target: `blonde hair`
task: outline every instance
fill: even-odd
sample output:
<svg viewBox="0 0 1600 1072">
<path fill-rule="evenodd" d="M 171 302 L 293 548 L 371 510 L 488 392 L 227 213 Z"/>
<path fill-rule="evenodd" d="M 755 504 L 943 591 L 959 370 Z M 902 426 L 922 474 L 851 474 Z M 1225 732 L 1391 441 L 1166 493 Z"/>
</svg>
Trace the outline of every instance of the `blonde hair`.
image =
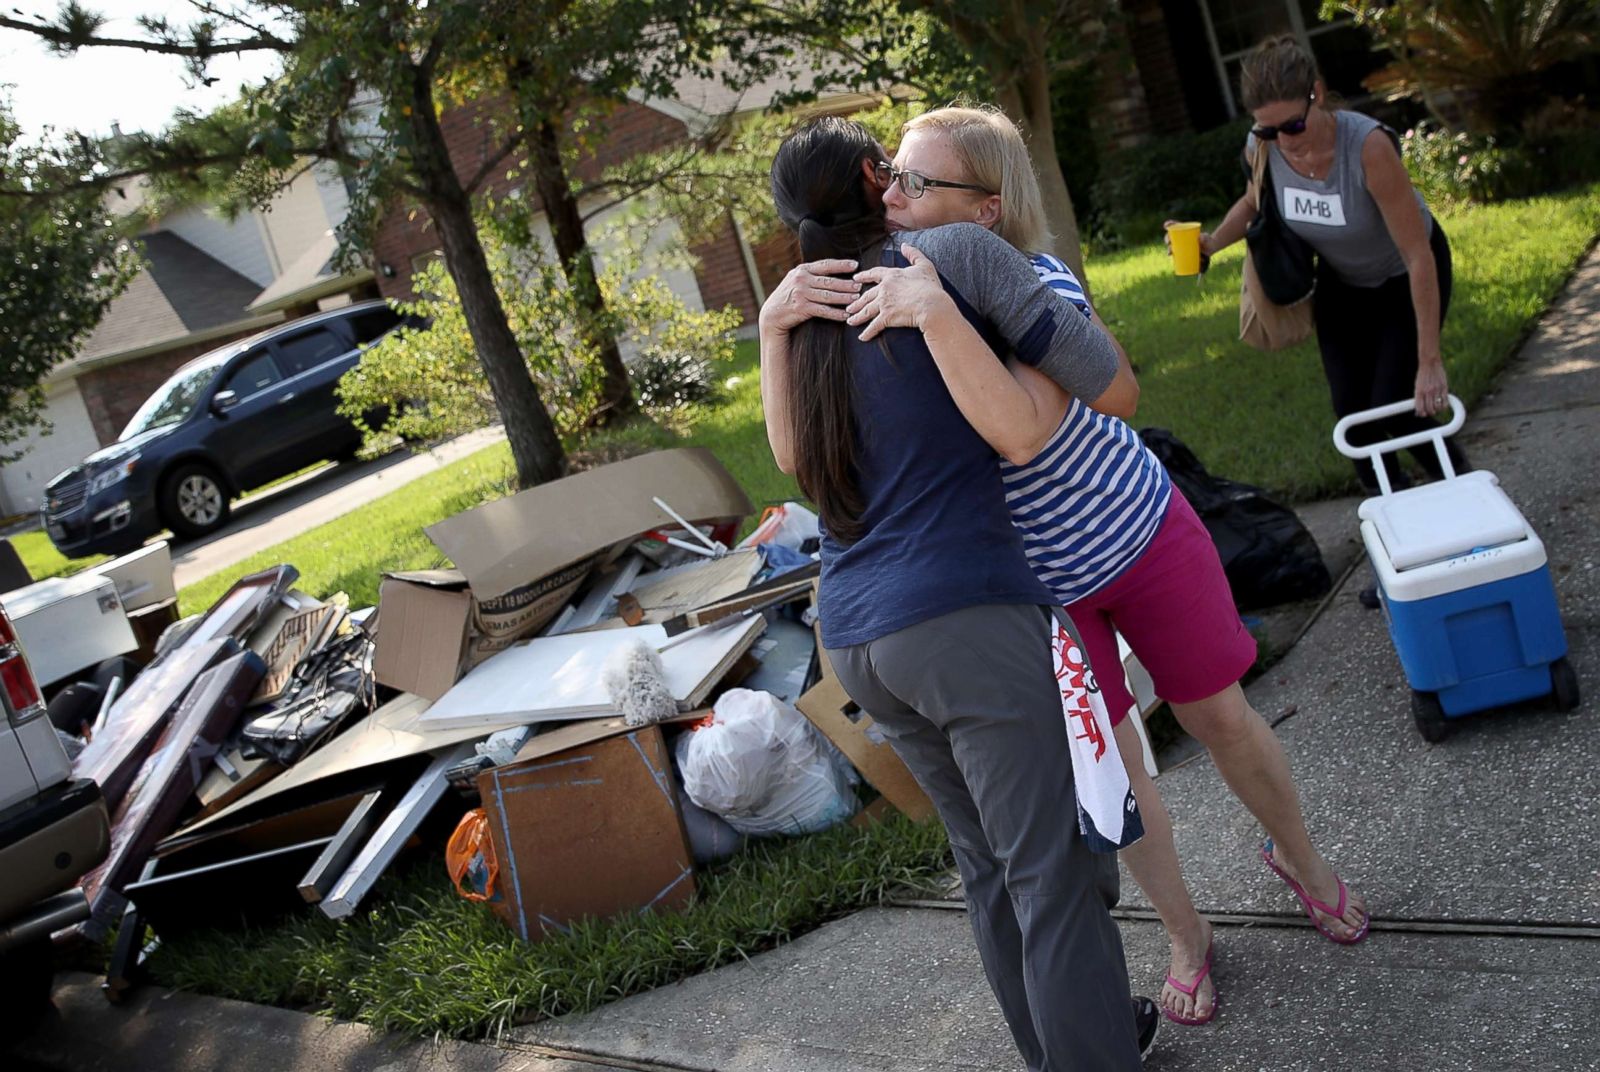
<svg viewBox="0 0 1600 1072">
<path fill-rule="evenodd" d="M 1262 40 L 1241 64 L 1240 87 L 1242 102 L 1246 110 L 1251 111 L 1275 102 L 1303 102 L 1311 93 L 1320 76 L 1314 59 L 1291 34 L 1282 34 Z"/>
<path fill-rule="evenodd" d="M 1021 132 L 1005 114 L 993 106 L 978 107 L 954 105 L 925 112 L 902 125 L 902 136 L 913 131 L 935 132 L 948 141 L 965 173 L 963 179 L 1000 195 L 1002 211 L 994 231 L 1017 249 L 1029 252 L 1050 250 L 1054 240 L 1048 229 L 1038 180 Z"/>
</svg>

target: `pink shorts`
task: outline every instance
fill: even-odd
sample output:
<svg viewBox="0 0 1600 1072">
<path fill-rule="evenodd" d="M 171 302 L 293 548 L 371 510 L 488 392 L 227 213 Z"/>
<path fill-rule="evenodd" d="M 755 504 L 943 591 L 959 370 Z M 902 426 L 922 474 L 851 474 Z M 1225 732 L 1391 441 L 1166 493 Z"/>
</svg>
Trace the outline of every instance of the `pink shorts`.
<svg viewBox="0 0 1600 1072">
<path fill-rule="evenodd" d="M 1186 703 L 1206 699 L 1240 680 L 1256 658 L 1256 642 L 1239 618 L 1216 548 L 1205 526 L 1183 495 L 1174 486 L 1167 512 L 1153 540 L 1132 566 L 1105 588 L 1065 607 L 1080 633 L 1114 725 L 1123 721 L 1134 702 L 1122 672 L 1115 632 L 1120 632 L 1151 677 L 1158 696 L 1169 702 Z"/>
</svg>

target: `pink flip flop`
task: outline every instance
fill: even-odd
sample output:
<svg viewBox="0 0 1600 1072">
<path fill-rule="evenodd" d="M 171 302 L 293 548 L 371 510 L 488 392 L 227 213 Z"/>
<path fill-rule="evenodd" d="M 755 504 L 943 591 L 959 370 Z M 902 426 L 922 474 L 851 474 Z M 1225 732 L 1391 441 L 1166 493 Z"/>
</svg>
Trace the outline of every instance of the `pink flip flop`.
<svg viewBox="0 0 1600 1072">
<path fill-rule="evenodd" d="M 1208 947 L 1202 967 L 1189 984 L 1185 984 L 1169 973 L 1165 981 L 1175 989 L 1192 998 L 1196 996 L 1197 991 L 1212 969 L 1214 939 Z M 1213 982 L 1213 998 L 1210 1008 L 1203 1017 L 1191 1018 L 1175 1015 L 1163 1005 L 1162 1012 L 1166 1019 L 1183 1026 L 1200 1026 L 1208 1023 L 1215 1017 L 1220 1001 L 1219 992 Z"/>
<path fill-rule="evenodd" d="M 1337 906 L 1331 906 L 1315 898 L 1296 880 L 1276 863 L 1273 857 L 1273 841 L 1269 839 L 1262 845 L 1261 856 L 1268 867 L 1286 883 L 1298 898 L 1316 930 L 1337 944 L 1352 945 L 1361 941 L 1368 933 L 1370 925 L 1370 914 L 1364 913 L 1360 928 L 1350 937 L 1341 937 L 1324 925 L 1318 917 L 1318 911 L 1335 919 L 1341 919 L 1347 906 L 1347 888 L 1335 873 L 1339 891 Z"/>
</svg>

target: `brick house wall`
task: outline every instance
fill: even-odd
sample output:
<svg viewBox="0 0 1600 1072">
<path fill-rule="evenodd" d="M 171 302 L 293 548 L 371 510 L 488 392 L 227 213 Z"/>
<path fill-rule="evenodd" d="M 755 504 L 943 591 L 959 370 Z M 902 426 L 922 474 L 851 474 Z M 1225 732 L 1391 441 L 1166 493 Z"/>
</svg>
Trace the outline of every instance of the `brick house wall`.
<svg viewBox="0 0 1600 1072">
<path fill-rule="evenodd" d="M 1137 70 L 1149 132 L 1155 134 L 1175 133 L 1195 129 L 1178 61 L 1173 49 L 1167 17 L 1161 0 L 1124 0 L 1123 5 L 1126 18 L 1124 25 L 1133 62 Z"/>
<path fill-rule="evenodd" d="M 596 150 L 580 158 L 574 172 L 580 180 L 595 180 L 608 168 L 642 153 L 662 150 L 689 138 L 684 122 L 641 104 L 628 102 L 597 122 Z M 380 289 L 385 297 L 401 300 L 413 299 L 412 274 L 441 248 L 427 211 L 418 206 L 401 204 L 392 209 L 381 223 L 374 245 Z M 707 309 L 733 305 L 753 324 L 759 308 L 731 219 L 712 238 L 689 247 L 698 262 L 694 272 Z M 471 178 L 491 153 L 503 143 L 495 129 L 504 104 L 502 98 L 488 98 L 447 109 L 440 120 L 457 174 Z M 502 198 L 524 181 L 512 174 L 521 170 L 525 154 L 515 153 L 485 181 L 481 193 Z"/>
<path fill-rule="evenodd" d="M 77 385 L 95 433 L 102 446 L 114 442 L 138 408 L 182 365 L 203 354 L 264 330 L 258 327 L 231 335 L 227 335 L 156 354 L 86 371 L 77 377 Z"/>
<path fill-rule="evenodd" d="M 779 284 L 790 269 L 800 262 L 800 252 L 796 238 L 785 228 L 779 227 L 776 232 L 760 242 L 752 245 L 752 253 L 763 288 L 769 293 Z"/>
</svg>

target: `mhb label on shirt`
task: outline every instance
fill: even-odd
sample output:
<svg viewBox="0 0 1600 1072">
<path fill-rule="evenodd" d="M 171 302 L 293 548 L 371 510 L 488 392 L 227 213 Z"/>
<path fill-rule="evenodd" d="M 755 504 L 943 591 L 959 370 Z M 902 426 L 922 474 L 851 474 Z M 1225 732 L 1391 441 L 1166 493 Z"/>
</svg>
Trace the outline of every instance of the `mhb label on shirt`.
<svg viewBox="0 0 1600 1072">
<path fill-rule="evenodd" d="M 1283 217 L 1289 221 L 1330 226 L 1344 226 L 1346 222 L 1341 196 L 1285 186 L 1283 190 Z"/>
</svg>

